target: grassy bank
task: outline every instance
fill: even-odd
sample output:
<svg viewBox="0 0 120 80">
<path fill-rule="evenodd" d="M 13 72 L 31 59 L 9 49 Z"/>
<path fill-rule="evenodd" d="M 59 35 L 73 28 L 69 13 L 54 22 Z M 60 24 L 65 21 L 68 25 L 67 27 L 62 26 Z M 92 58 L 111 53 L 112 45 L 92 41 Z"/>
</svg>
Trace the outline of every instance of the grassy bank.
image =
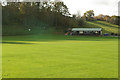
<svg viewBox="0 0 120 80">
<path fill-rule="evenodd" d="M 103 28 L 103 33 L 108 33 L 112 34 L 110 33 L 120 34 L 118 31 L 118 30 L 120 27 L 116 25 L 114 25 L 104 21 L 90 21 L 92 22 L 88 21 L 87 21 L 85 25 L 81 27 L 94 28 Z"/>
</svg>

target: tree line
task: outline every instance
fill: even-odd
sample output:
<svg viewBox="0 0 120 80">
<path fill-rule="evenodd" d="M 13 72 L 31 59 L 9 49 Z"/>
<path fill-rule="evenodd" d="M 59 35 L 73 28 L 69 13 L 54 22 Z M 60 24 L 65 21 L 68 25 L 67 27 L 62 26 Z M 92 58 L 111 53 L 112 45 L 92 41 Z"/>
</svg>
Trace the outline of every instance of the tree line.
<svg viewBox="0 0 120 80">
<path fill-rule="evenodd" d="M 6 6 L 3 6 L 2 10 L 3 14 L 3 25 L 22 25 L 24 25 L 20 27 L 29 28 L 34 28 L 38 27 L 43 28 L 52 28 L 56 30 L 62 30 L 64 31 L 68 29 L 69 28 L 75 27 L 79 27 L 79 24 L 75 17 L 70 17 L 71 14 L 70 14 L 68 9 L 66 5 L 65 6 L 64 2 L 54 1 L 52 1 L 48 0 L 50 1 L 45 2 L 47 1 L 35 2 L 8 2 Z M 47 24 L 50 26 L 44 26 L 46 25 L 41 26 L 41 23 Z M 4 30 L 4 26 L 3 27 Z M 8 27 L 10 26 L 6 26 Z"/>
<path fill-rule="evenodd" d="M 112 16 L 106 15 L 101 14 L 97 16 L 93 16 L 95 15 L 93 10 L 88 10 L 90 11 L 86 11 L 86 14 L 85 12 L 83 17 L 87 20 L 90 21 L 98 20 L 103 21 L 105 21 L 112 24 L 119 25 L 120 25 L 120 16 L 114 16 L 116 15 Z"/>
</svg>

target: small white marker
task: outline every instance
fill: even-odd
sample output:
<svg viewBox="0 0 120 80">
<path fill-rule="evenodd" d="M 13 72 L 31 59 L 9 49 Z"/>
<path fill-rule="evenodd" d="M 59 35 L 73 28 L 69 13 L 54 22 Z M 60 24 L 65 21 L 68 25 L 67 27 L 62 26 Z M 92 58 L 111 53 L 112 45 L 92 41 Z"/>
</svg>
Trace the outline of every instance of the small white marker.
<svg viewBox="0 0 120 80">
<path fill-rule="evenodd" d="M 31 31 L 31 29 L 28 29 L 28 31 Z"/>
</svg>

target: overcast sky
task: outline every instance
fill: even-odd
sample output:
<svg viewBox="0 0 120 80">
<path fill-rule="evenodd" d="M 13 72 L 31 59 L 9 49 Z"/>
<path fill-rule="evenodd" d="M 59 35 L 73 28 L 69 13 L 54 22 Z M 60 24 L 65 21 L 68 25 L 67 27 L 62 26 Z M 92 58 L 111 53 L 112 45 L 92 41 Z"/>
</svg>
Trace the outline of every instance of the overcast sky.
<svg viewBox="0 0 120 80">
<path fill-rule="evenodd" d="M 71 14 L 74 14 L 78 12 L 76 11 L 80 11 L 81 15 L 83 15 L 83 13 L 89 10 L 94 10 L 96 16 L 97 15 L 102 14 L 107 15 L 111 15 L 109 16 L 114 15 L 118 15 L 118 3 L 120 0 L 61 0 L 64 1 L 64 2 L 68 7 Z"/>
<path fill-rule="evenodd" d="M 86 11 L 90 10 L 94 10 L 96 16 L 97 15 L 102 14 L 106 15 L 110 15 L 110 16 L 114 15 L 118 15 L 118 3 L 120 0 L 62 0 L 67 6 L 68 7 L 71 14 L 76 14 L 78 10 L 79 12 L 80 10 L 81 15 L 83 15 Z M 6 0 L 1 0 L 4 1 Z M 33 1 L 35 0 L 30 0 Z"/>
</svg>

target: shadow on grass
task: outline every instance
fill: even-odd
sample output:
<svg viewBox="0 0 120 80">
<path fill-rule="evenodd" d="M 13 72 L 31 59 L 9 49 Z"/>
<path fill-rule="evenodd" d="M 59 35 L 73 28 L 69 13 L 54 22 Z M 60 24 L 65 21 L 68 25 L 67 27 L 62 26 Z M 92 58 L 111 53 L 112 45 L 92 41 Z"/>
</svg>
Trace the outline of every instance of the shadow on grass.
<svg viewBox="0 0 120 80">
<path fill-rule="evenodd" d="M 0 42 L 0 43 L 5 44 L 32 44 L 34 43 L 30 43 L 20 42 Z"/>
<path fill-rule="evenodd" d="M 29 35 L 25 36 L 3 36 L 3 43 L 18 44 L 33 44 L 31 43 L 17 42 L 15 41 L 31 41 L 44 42 L 59 41 L 74 41 L 72 40 L 77 41 L 107 41 L 116 40 L 119 38 L 115 37 L 110 37 L 96 36 L 71 36 L 57 35 Z"/>
</svg>

